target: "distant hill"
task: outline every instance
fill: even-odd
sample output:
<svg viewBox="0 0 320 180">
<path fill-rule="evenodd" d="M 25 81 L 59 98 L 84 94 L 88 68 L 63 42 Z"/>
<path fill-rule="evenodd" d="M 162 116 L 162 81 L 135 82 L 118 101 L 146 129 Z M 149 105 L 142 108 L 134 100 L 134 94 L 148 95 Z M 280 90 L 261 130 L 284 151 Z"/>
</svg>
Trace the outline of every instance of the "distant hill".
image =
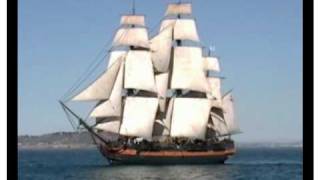
<svg viewBox="0 0 320 180">
<path fill-rule="evenodd" d="M 18 136 L 18 148 L 77 148 L 94 147 L 94 144 L 90 135 L 88 132 L 58 132 L 56 133 L 46 134 L 38 136 L 32 136 L 28 135 Z"/>
<path fill-rule="evenodd" d="M 301 148 L 303 147 L 303 143 L 300 141 L 293 141 L 291 142 L 238 142 L 238 143 L 236 142 L 237 147 L 244 148 L 279 148 L 284 147 L 282 148 L 289 147 L 294 147 Z"/>
</svg>

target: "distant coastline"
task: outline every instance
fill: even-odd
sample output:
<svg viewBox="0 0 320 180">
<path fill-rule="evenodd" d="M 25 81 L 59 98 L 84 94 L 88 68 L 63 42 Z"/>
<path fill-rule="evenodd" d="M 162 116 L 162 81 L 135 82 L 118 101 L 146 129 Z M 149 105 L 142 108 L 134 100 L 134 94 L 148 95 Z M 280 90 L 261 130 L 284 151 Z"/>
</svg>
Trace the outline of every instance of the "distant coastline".
<svg viewBox="0 0 320 180">
<path fill-rule="evenodd" d="M 53 133 L 35 136 L 27 135 L 18 136 L 18 149 L 76 149 L 95 148 L 95 145 L 91 138 L 89 133 L 87 132 L 55 132 L 57 133 Z"/>
<path fill-rule="evenodd" d="M 236 143 L 237 146 L 241 148 L 302 148 L 303 146 L 302 142 L 300 141 L 293 141 L 291 142 L 244 142 Z"/>
<path fill-rule="evenodd" d="M 40 149 L 90 149 L 96 147 L 90 136 L 89 132 L 58 132 L 54 133 L 47 134 L 34 136 L 35 135 L 24 135 L 18 136 L 18 149 L 22 150 L 25 149 L 35 150 Z M 302 148 L 302 141 L 294 141 L 290 142 L 239 142 L 235 145 L 240 148 L 282 148 L 291 147 Z"/>
</svg>

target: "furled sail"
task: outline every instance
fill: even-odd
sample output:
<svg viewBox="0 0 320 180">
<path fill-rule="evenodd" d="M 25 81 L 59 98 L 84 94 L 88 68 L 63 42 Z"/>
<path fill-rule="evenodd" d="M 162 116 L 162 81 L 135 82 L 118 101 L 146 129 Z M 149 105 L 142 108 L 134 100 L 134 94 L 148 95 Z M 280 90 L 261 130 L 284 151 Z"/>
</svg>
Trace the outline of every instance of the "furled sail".
<svg viewBox="0 0 320 180">
<path fill-rule="evenodd" d="M 220 72 L 220 67 L 219 62 L 217 57 L 204 57 L 204 66 L 205 70 L 210 70 L 218 72 Z"/>
<path fill-rule="evenodd" d="M 111 121 L 100 123 L 95 126 L 95 130 L 96 129 L 109 132 L 118 133 L 119 133 L 120 125 L 120 119 L 112 121 Z"/>
<path fill-rule="evenodd" d="M 117 31 L 113 41 L 113 46 L 135 46 L 140 47 L 149 48 L 149 42 L 147 29 L 144 27 L 122 27 Z"/>
<path fill-rule="evenodd" d="M 145 26 L 145 17 L 142 15 L 123 15 L 121 18 L 121 24 L 130 25 L 136 25 Z"/>
<path fill-rule="evenodd" d="M 156 98 L 142 97 L 127 97 L 125 102 L 123 118 L 122 123 L 120 129 L 120 134 L 128 136 L 135 136 L 142 137 L 146 139 L 151 139 L 152 135 L 154 120 L 155 122 L 155 117 L 158 106 L 158 99 Z"/>
<path fill-rule="evenodd" d="M 199 41 L 199 37 L 197 31 L 196 24 L 194 20 L 195 19 L 177 19 L 174 26 L 174 39 L 185 40 Z"/>
<path fill-rule="evenodd" d="M 160 110 L 161 112 L 165 112 L 166 106 L 165 108 L 166 102 L 166 95 L 168 84 L 168 73 L 159 73 L 161 74 L 157 74 L 155 77 L 157 89 L 159 101 Z"/>
<path fill-rule="evenodd" d="M 168 71 L 170 61 L 170 57 L 172 45 L 172 28 L 170 28 L 168 27 L 159 32 L 156 36 L 151 39 L 151 43 L 150 45 L 152 53 L 152 59 L 155 69 L 159 72 L 164 72 Z"/>
<path fill-rule="evenodd" d="M 174 51 L 173 72 L 171 82 L 171 89 L 182 89 L 198 91 L 203 92 L 210 92 L 210 88 L 204 71 L 203 72 L 203 67 L 202 50 L 197 47 L 174 47 Z"/>
<path fill-rule="evenodd" d="M 74 97 L 73 98 L 72 100 L 80 100 L 84 101 L 97 100 L 103 100 L 108 99 L 110 95 L 116 79 L 122 60 L 120 57 L 117 61 L 112 64 L 110 68 L 105 71 L 99 78 L 86 88 Z"/>
<path fill-rule="evenodd" d="M 116 51 L 112 51 L 109 53 L 108 68 L 110 68 L 110 67 L 119 57 L 124 56 L 127 52 L 128 51 L 120 50 L 114 50 Z"/>
<path fill-rule="evenodd" d="M 234 112 L 234 104 L 233 99 L 231 93 L 232 92 L 230 92 L 223 96 L 222 101 L 223 108 L 224 112 L 224 118 L 228 128 L 229 133 L 231 134 L 236 133 L 240 131 L 238 126 L 236 122 L 235 123 Z"/>
<path fill-rule="evenodd" d="M 90 116 L 93 117 L 104 117 L 115 116 L 119 117 L 121 116 L 122 106 L 122 97 L 121 95 L 123 87 L 124 64 L 124 62 L 123 61 L 122 63 L 119 71 L 113 88 L 109 99 L 106 101 L 97 106 L 91 113 Z"/>
<path fill-rule="evenodd" d="M 210 100 L 202 98 L 175 98 L 173 109 L 171 129 L 170 135 L 173 137 L 186 137 L 200 139 L 205 139 L 205 136 L 209 115 L 211 105 Z"/>
<path fill-rule="evenodd" d="M 207 93 L 207 98 L 211 99 L 212 101 L 212 106 L 216 106 L 221 107 L 222 100 L 221 99 L 221 78 L 217 77 L 207 77 L 208 82 L 210 86 L 210 93 Z"/>
<path fill-rule="evenodd" d="M 124 87 L 126 88 L 130 88 L 135 89 L 144 90 L 152 92 L 157 92 L 156 87 L 154 74 L 153 67 L 151 59 L 151 55 L 149 51 L 133 50 L 129 50 L 127 57 L 126 55 L 125 66 L 125 83 Z"/>
<path fill-rule="evenodd" d="M 175 4 L 169 4 L 168 6 L 165 14 L 167 15 L 171 15 L 186 14 L 191 14 L 192 12 L 192 10 L 191 3 L 177 3 Z"/>
</svg>

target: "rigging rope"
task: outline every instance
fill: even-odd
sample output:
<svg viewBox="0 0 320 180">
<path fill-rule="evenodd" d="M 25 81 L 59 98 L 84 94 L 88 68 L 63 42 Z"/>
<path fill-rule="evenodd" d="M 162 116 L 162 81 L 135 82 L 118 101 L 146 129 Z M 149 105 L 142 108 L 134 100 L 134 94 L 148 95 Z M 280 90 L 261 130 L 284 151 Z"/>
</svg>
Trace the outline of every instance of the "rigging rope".
<svg viewBox="0 0 320 180">
<path fill-rule="evenodd" d="M 99 66 L 103 61 L 106 56 L 107 56 L 109 51 L 112 50 L 112 46 L 107 46 L 113 39 L 113 35 L 104 45 L 103 47 L 95 57 L 94 59 L 86 69 L 84 72 L 75 82 L 60 99 L 65 102 L 69 101 L 75 91 L 79 89 L 79 88 L 90 76 Z M 119 39 L 122 39 L 127 32 L 128 31 L 126 31 L 121 34 Z M 103 57 L 99 59 L 99 58 L 104 52 L 108 52 L 107 53 L 103 55 Z M 108 49 L 107 50 L 107 51 L 104 50 Z M 104 48 L 107 47 L 109 48 Z"/>
<path fill-rule="evenodd" d="M 91 68 L 91 71 L 90 72 L 96 68 L 97 67 L 96 63 L 101 64 L 101 59 L 98 59 L 104 51 L 105 50 L 105 46 L 108 44 L 107 42 L 95 57 L 94 59 L 89 65 L 84 72 L 67 91 L 60 99 L 65 101 L 67 97 L 68 97 L 80 86 L 83 81 L 83 79 L 86 79 L 88 77 L 88 73 Z M 92 69 L 93 65 L 94 67 L 94 69 Z M 104 55 L 103 57 L 105 57 Z"/>
<path fill-rule="evenodd" d="M 81 85 L 89 79 L 89 78 L 93 73 L 101 64 L 105 58 L 108 54 L 105 54 L 98 62 L 90 71 L 86 71 L 88 72 L 86 76 L 82 78 L 76 86 L 74 86 L 73 90 L 69 93 L 70 94 L 63 99 L 66 101 L 68 101 L 72 99 L 74 95 L 73 94 L 74 92 L 78 90 Z"/>
<path fill-rule="evenodd" d="M 71 116 L 65 108 L 63 105 L 62 108 L 66 115 L 68 120 L 70 123 L 73 129 L 76 130 L 77 128 L 76 127 L 78 126 L 76 126 L 74 121 L 72 120 Z"/>
</svg>

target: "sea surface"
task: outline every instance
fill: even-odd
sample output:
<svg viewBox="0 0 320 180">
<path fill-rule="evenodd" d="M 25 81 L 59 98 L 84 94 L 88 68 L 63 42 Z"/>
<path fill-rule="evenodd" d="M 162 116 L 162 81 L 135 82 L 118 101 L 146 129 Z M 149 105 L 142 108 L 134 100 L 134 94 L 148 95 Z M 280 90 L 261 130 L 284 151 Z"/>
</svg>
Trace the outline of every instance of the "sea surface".
<svg viewBox="0 0 320 180">
<path fill-rule="evenodd" d="M 237 154 L 225 162 L 227 163 L 220 165 L 178 165 L 162 166 L 124 165 L 110 166 L 107 161 L 96 149 L 36 150 L 19 150 L 18 155 L 18 175 L 19 179 L 34 180 L 82 180 L 86 179 L 91 180 L 113 180 L 120 179 L 124 180 L 129 179 L 135 180 L 144 179 L 150 180 L 155 179 L 159 180 L 163 179 L 182 180 L 190 179 L 211 180 L 252 180 L 279 180 L 277 179 L 289 180 L 302 179 L 302 148 L 295 147 L 289 148 L 258 148 L 238 148 Z"/>
</svg>

